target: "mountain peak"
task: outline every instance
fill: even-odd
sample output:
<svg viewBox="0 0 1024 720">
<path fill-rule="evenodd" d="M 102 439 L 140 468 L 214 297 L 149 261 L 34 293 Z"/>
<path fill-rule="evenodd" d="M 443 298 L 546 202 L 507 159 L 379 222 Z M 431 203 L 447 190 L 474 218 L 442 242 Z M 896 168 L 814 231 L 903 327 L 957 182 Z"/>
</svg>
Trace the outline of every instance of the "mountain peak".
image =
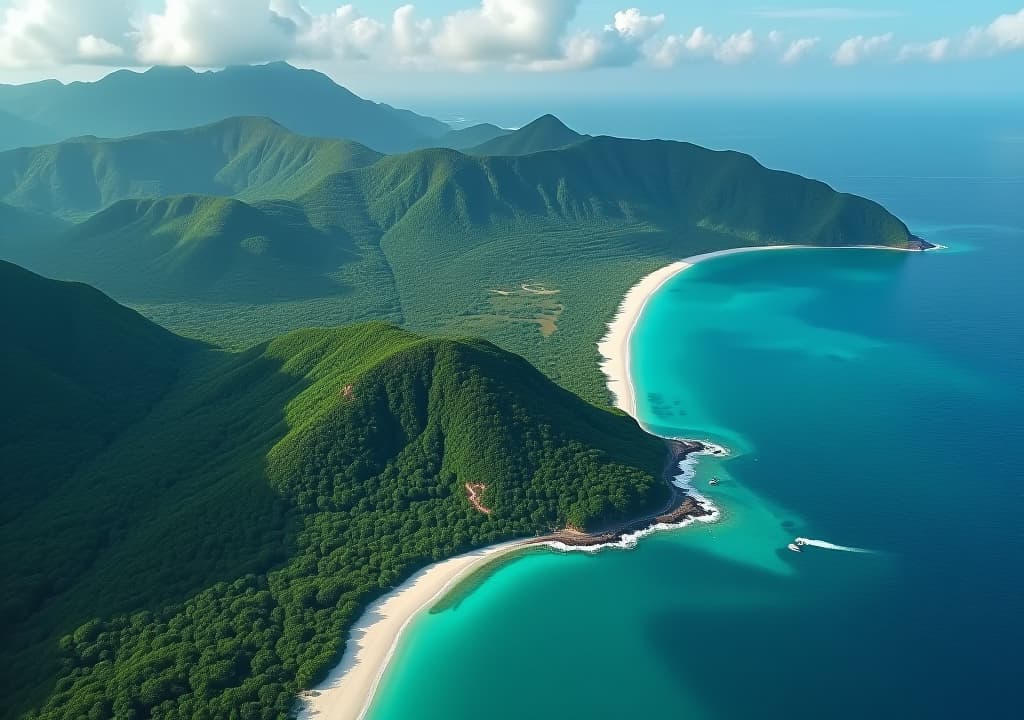
<svg viewBox="0 0 1024 720">
<path fill-rule="evenodd" d="M 552 114 L 545 114 L 513 132 L 493 139 L 471 148 L 468 152 L 475 155 L 524 155 L 561 148 L 575 143 L 586 137 L 569 128 L 560 120 Z"/>
<path fill-rule="evenodd" d="M 547 113 L 537 118 L 521 128 L 519 130 L 538 129 L 550 130 L 555 129 L 567 132 L 578 136 L 579 134 L 572 130 L 553 114 Z"/>
<path fill-rule="evenodd" d="M 154 65 L 150 68 L 141 74 L 152 77 L 156 76 L 163 77 L 189 77 L 196 74 L 192 68 L 185 66 Z"/>
</svg>

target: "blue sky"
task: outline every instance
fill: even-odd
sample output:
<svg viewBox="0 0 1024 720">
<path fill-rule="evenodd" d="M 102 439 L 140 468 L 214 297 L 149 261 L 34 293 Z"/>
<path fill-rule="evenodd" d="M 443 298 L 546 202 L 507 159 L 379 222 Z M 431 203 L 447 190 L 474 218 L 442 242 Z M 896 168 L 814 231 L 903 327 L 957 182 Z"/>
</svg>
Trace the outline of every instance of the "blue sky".
<svg viewBox="0 0 1024 720">
<path fill-rule="evenodd" d="M 0 82 L 23 82 L 51 77 L 64 80 L 93 79 L 120 67 L 142 68 L 155 64 L 186 64 L 198 68 L 281 59 L 322 70 L 362 95 L 391 101 L 471 95 L 480 98 L 690 95 L 809 95 L 976 94 L 1022 97 L 1024 89 L 1024 0 L 902 0 L 897 2 L 788 0 L 644 0 L 424 0 L 408 3 L 385 0 L 349 4 L 331 0 L 0 0 Z"/>
</svg>

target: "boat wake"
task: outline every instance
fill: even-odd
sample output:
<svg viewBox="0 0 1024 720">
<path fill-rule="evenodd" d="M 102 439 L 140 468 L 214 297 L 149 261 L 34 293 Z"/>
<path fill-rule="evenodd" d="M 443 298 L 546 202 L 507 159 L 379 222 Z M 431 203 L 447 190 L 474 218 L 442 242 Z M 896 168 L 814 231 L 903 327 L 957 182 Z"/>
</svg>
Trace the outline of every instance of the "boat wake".
<svg viewBox="0 0 1024 720">
<path fill-rule="evenodd" d="M 830 550 L 859 553 L 872 553 L 872 550 L 846 546 L 836 544 L 821 540 L 799 537 L 795 539 L 794 544 L 798 546 L 812 546 Z"/>
</svg>

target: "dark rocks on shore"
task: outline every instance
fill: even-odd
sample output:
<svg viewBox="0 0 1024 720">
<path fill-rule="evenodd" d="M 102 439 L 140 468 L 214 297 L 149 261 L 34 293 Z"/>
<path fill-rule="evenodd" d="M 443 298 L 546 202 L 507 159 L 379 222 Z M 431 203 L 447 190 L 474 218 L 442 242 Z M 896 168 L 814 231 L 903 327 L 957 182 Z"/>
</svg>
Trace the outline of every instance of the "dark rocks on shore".
<svg viewBox="0 0 1024 720">
<path fill-rule="evenodd" d="M 668 506 L 660 512 L 596 532 L 588 533 L 573 529 L 561 530 L 537 539 L 538 542 L 557 541 L 573 547 L 588 547 L 618 542 L 625 536 L 658 524 L 677 524 L 690 517 L 697 517 L 709 514 L 699 503 L 672 483 L 678 471 L 679 463 L 693 453 L 707 450 L 707 446 L 702 442 L 694 440 L 666 440 L 670 453 L 666 464 L 664 476 L 672 492 Z"/>
</svg>

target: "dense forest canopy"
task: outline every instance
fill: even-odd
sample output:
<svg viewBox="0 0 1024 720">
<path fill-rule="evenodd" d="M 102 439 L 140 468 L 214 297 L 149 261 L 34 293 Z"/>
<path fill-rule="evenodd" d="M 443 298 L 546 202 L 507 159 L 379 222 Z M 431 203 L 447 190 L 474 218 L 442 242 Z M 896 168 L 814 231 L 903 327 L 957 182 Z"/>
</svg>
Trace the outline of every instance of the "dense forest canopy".
<svg viewBox="0 0 1024 720">
<path fill-rule="evenodd" d="M 0 625 L 3 634 L 4 696 L 21 709 L 48 696 L 35 718 L 103 717 L 284 717 L 296 692 L 326 670 L 340 650 L 345 628 L 367 602 L 427 563 L 494 541 L 537 534 L 568 523 L 587 528 L 662 507 L 668 495 L 660 476 L 665 447 L 626 417 L 592 406 L 551 382 L 522 359 L 483 341 L 427 338 L 381 323 L 293 333 L 237 355 L 179 339 L 85 286 L 49 281 L 4 262 L 0 286 L 16 292 L 20 302 L 47 308 L 48 326 L 17 321 L 14 303 L 2 303 L 3 327 L 22 364 L 3 374 L 3 398 L 25 398 L 11 410 L 27 412 L 42 387 L 23 388 L 28 362 L 54 370 L 85 397 L 103 397 L 112 433 L 78 434 L 97 414 L 94 405 L 44 402 L 33 409 L 37 421 L 4 446 L 5 471 L 35 473 L 51 452 L 54 429 L 62 427 L 77 444 L 74 466 L 47 469 L 62 478 L 58 492 L 42 493 L 0 526 L 6 590 Z M 471 507 L 466 482 L 484 482 L 489 516 Z"/>
<path fill-rule="evenodd" d="M 0 237 L 0 256 L 50 276 L 87 282 L 181 334 L 238 349 L 297 328 L 384 319 L 416 331 L 482 336 L 526 357 L 550 377 L 593 402 L 606 402 L 594 347 L 623 293 L 645 273 L 687 255 L 738 246 L 781 243 L 910 245 L 913 240 L 905 225 L 877 204 L 796 175 L 767 169 L 742 153 L 712 151 L 686 143 L 582 136 L 546 115 L 515 132 L 506 133 L 466 153 L 437 148 L 386 156 L 349 141 L 302 137 L 265 118 L 233 118 L 195 129 L 155 133 L 119 140 L 83 138 L 55 145 L 0 153 L 0 196 L 22 225 L 15 238 Z M 34 226 L 32 219 L 51 218 L 49 227 Z M 61 230 L 52 222 L 77 222 Z"/>
</svg>

